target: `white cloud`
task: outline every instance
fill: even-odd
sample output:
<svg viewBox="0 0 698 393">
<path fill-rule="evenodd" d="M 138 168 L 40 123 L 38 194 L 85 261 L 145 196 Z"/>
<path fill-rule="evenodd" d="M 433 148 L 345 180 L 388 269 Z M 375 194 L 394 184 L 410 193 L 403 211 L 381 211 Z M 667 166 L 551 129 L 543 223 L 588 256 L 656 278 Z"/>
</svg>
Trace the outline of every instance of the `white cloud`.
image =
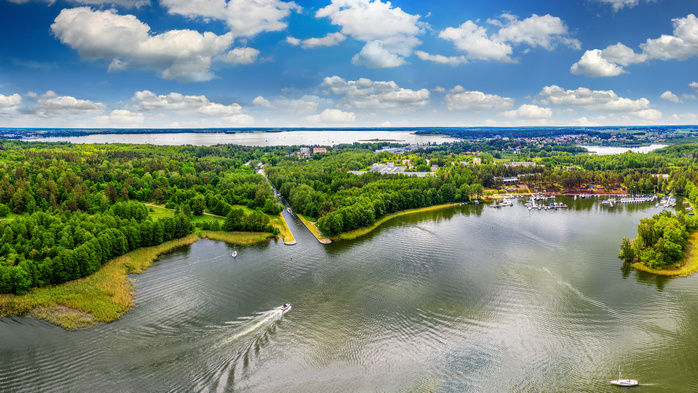
<svg viewBox="0 0 698 393">
<path fill-rule="evenodd" d="M 142 113 L 136 113 L 126 110 L 121 109 L 117 109 L 112 111 L 111 113 L 105 116 L 100 116 L 95 118 L 95 122 L 96 121 L 103 124 L 112 125 L 126 125 L 139 124 L 143 123 L 145 118 Z"/>
<path fill-rule="evenodd" d="M 579 61 L 571 66 L 570 71 L 572 74 L 579 75 L 584 75 L 590 77 L 603 77 L 616 76 L 626 72 L 623 68 L 615 64 L 611 63 L 602 57 L 602 51 L 597 49 L 586 51 Z"/>
<path fill-rule="evenodd" d="M 356 81 L 349 81 L 337 76 L 332 76 L 324 79 L 321 85 L 325 90 L 326 94 L 338 95 L 344 97 L 345 106 L 349 108 L 356 108 L 373 110 L 380 109 L 405 109 L 421 107 L 427 103 L 429 99 L 430 93 L 427 89 L 415 90 L 401 88 L 393 81 L 374 81 L 365 78 L 361 78 Z"/>
<path fill-rule="evenodd" d="M 17 109 L 21 103 L 22 97 L 18 94 L 14 94 L 7 96 L 0 94 L 0 114 L 4 113 L 8 113 L 13 111 Z"/>
<path fill-rule="evenodd" d="M 257 49 L 248 47 L 242 47 L 240 48 L 235 48 L 231 50 L 225 54 L 218 57 L 216 59 L 227 63 L 236 64 L 250 64 L 255 62 L 260 52 Z"/>
<path fill-rule="evenodd" d="M 647 55 L 643 53 L 636 53 L 630 48 L 619 42 L 617 44 L 609 46 L 602 51 L 601 56 L 609 62 L 625 66 L 636 63 L 641 63 L 647 61 Z"/>
<path fill-rule="evenodd" d="M 359 53 L 354 55 L 352 59 L 352 64 L 357 65 L 362 65 L 371 68 L 387 68 L 396 67 L 405 64 L 405 60 L 395 53 L 383 48 L 383 41 L 375 41 L 367 42 Z"/>
<path fill-rule="evenodd" d="M 672 114 L 669 119 L 671 123 L 690 124 L 698 124 L 698 114 L 694 113 L 686 113 L 682 114 Z"/>
<path fill-rule="evenodd" d="M 504 117 L 511 119 L 546 119 L 551 118 L 553 113 L 552 109 L 544 107 L 540 107 L 536 105 L 524 104 L 517 109 L 500 113 Z"/>
<path fill-rule="evenodd" d="M 698 55 L 698 19 L 694 14 L 690 14 L 684 18 L 677 18 L 672 20 L 674 27 L 674 35 L 663 35 L 655 39 L 647 39 L 645 43 L 641 44 L 642 53 L 636 53 L 630 48 L 620 43 L 608 47 L 602 51 L 596 49 L 586 52 L 578 63 L 574 64 L 570 69 L 572 73 L 595 77 L 600 76 L 615 76 L 625 72 L 621 66 L 625 66 L 635 63 L 643 63 L 653 59 L 668 60 L 684 60 Z"/>
<path fill-rule="evenodd" d="M 319 114 L 305 117 L 305 121 L 306 120 L 313 123 L 327 123 L 336 124 L 341 123 L 343 124 L 352 123 L 355 121 L 356 117 L 355 113 L 351 112 L 345 112 L 338 109 L 326 109 Z"/>
<path fill-rule="evenodd" d="M 452 41 L 458 49 L 468 52 L 467 57 L 471 59 L 488 60 L 503 62 L 514 62 L 510 57 L 513 51 L 511 46 L 494 38 L 488 36 L 486 28 L 477 25 L 473 22 L 469 20 L 457 28 L 449 27 L 439 33 L 439 37 L 446 40 Z"/>
<path fill-rule="evenodd" d="M 167 95 L 157 95 L 151 91 L 144 90 L 135 93 L 131 99 L 134 109 L 148 111 L 171 111 L 183 115 L 200 115 L 214 117 L 229 117 L 241 114 L 241 106 L 236 103 L 225 105 L 212 102 L 203 95 L 195 96 L 181 95 L 183 94 L 173 92 Z"/>
<path fill-rule="evenodd" d="M 182 15 L 190 17 L 201 17 L 208 19 L 225 20 L 235 37 L 250 37 L 265 31 L 279 31 L 287 28 L 287 23 L 283 20 L 294 11 L 300 11 L 301 7 L 293 2 L 285 2 L 278 0 L 183 0 L 161 0 L 160 4 L 167 8 L 169 13 Z"/>
<path fill-rule="evenodd" d="M 660 110 L 649 108 L 638 111 L 635 111 L 630 113 L 632 116 L 640 120 L 648 121 L 652 121 L 652 122 L 660 120 L 663 116 Z"/>
<path fill-rule="evenodd" d="M 51 26 L 52 33 L 63 43 L 78 51 L 82 58 L 88 60 L 104 59 L 110 61 L 109 72 L 132 68 L 139 69 L 151 69 L 160 71 L 163 78 L 187 81 L 203 81 L 213 79 L 213 74 L 209 71 L 212 57 L 227 49 L 234 41 L 231 33 L 220 36 L 207 32 L 203 34 L 190 30 L 174 30 L 156 35 L 151 35 L 149 26 L 140 21 L 133 15 L 117 15 L 114 10 L 96 11 L 86 7 L 63 9 Z"/>
<path fill-rule="evenodd" d="M 497 109 L 501 110 L 511 108 L 514 103 L 514 99 L 507 97 L 503 97 L 496 95 L 488 94 L 478 91 L 469 91 L 465 90 L 461 91 L 462 87 L 458 86 L 448 94 L 444 98 L 448 110 L 453 111 L 477 111 L 493 109 Z"/>
<path fill-rule="evenodd" d="M 116 5 L 129 8 L 141 8 L 139 7 L 150 5 L 150 0 L 71 0 L 72 3 L 87 5 L 94 5 L 98 6 L 111 5 Z M 9 2 L 17 4 L 25 4 L 30 2 L 32 0 L 8 0 Z M 53 5 L 55 2 L 55 0 L 37 0 L 37 2 L 41 2 L 48 3 L 48 5 Z"/>
<path fill-rule="evenodd" d="M 574 64 L 571 69 L 571 73 L 583 74 L 587 76 L 614 76 L 624 72 L 618 65 L 625 66 L 635 63 L 643 63 L 653 59 L 668 60 L 684 60 L 698 55 L 698 18 L 692 13 L 683 18 L 677 18 L 672 20 L 674 27 L 674 35 L 663 35 L 655 39 L 647 39 L 645 43 L 641 44 L 642 53 L 636 53 L 630 48 L 620 43 L 608 47 L 602 51 L 597 50 L 587 51 L 579 62 Z M 585 58 L 593 51 L 595 58 Z"/>
<path fill-rule="evenodd" d="M 330 101 L 321 99 L 320 97 L 314 96 L 304 96 L 299 99 L 292 99 L 285 97 L 280 97 L 274 101 L 274 106 L 286 111 L 296 114 L 308 114 L 315 113 L 318 109 L 321 103 L 325 105 L 332 102 Z"/>
<path fill-rule="evenodd" d="M 698 82 L 697 82 L 694 81 L 689 84 L 689 87 L 698 92 Z"/>
<path fill-rule="evenodd" d="M 468 62 L 465 56 L 447 56 L 430 54 L 426 52 L 420 51 L 415 51 L 415 54 L 421 59 L 426 61 L 430 61 L 442 64 L 446 64 L 453 65 L 464 64 Z"/>
<path fill-rule="evenodd" d="M 38 100 L 36 109 L 39 114 L 43 116 L 50 116 L 67 113 L 77 115 L 89 112 L 100 112 L 104 111 L 106 107 L 104 104 L 87 100 L 79 99 L 69 96 L 51 96 L 51 98 L 43 98 Z"/>
<path fill-rule="evenodd" d="M 405 12 L 400 7 L 393 7 L 390 2 L 383 3 L 379 0 L 332 0 L 331 4 L 319 10 L 315 13 L 317 18 L 328 17 L 332 24 L 340 26 L 342 34 L 367 43 L 362 50 L 362 54 L 355 56 L 353 60 L 354 64 L 366 65 L 370 67 L 379 64 L 389 64 L 393 66 L 404 64 L 402 57 L 410 55 L 414 47 L 421 43 L 416 37 L 424 32 L 426 24 L 419 21 L 421 15 L 412 15 Z M 384 52 L 388 52 L 392 57 L 387 56 Z M 370 61 L 371 57 L 375 61 Z"/>
<path fill-rule="evenodd" d="M 581 107 L 590 110 L 609 112 L 639 112 L 650 108 L 650 101 L 645 98 L 641 98 L 636 100 L 620 97 L 616 93 L 611 90 L 591 90 L 587 88 L 581 87 L 574 90 L 567 90 L 555 85 L 545 86 L 539 94 L 541 98 L 538 102 L 544 105 L 555 105 L 577 107 Z"/>
<path fill-rule="evenodd" d="M 311 38 L 302 40 L 292 37 L 287 37 L 287 42 L 295 46 L 300 46 L 306 49 L 311 49 L 321 47 L 326 47 L 335 46 L 342 42 L 346 39 L 346 35 L 339 33 L 328 33 L 325 37 L 319 38 Z"/>
<path fill-rule="evenodd" d="M 667 60 L 671 59 L 684 60 L 698 55 L 698 19 L 694 14 L 690 14 L 684 18 L 677 18 L 672 20 L 674 27 L 674 36 L 664 35 L 656 39 L 649 39 L 640 46 L 649 58 Z"/>
<path fill-rule="evenodd" d="M 268 100 L 261 96 L 257 96 L 252 102 L 252 105 L 257 106 L 259 106 L 267 108 L 271 108 L 272 106 L 272 104 Z"/>
<path fill-rule="evenodd" d="M 559 43 L 579 50 L 580 45 L 579 41 L 569 37 L 568 28 L 560 18 L 549 15 L 539 16 L 535 14 L 528 18 L 521 20 L 516 16 L 509 14 L 503 14 L 500 20 L 489 20 L 489 24 L 500 29 L 496 32 L 489 34 L 487 28 L 481 26 L 470 20 L 466 21 L 457 28 L 449 27 L 439 32 L 439 37 L 453 42 L 456 48 L 467 52 L 467 59 L 473 59 L 503 62 L 516 62 L 512 57 L 514 45 L 525 45 L 533 48 L 541 47 L 547 50 L 553 50 Z"/>
<path fill-rule="evenodd" d="M 682 99 L 685 100 L 694 100 L 698 99 L 698 96 L 697 96 L 693 94 L 682 94 Z"/>
<path fill-rule="evenodd" d="M 596 0 L 600 2 L 611 5 L 614 11 L 617 11 L 627 6 L 631 8 L 635 6 L 639 3 L 639 0 Z"/>
<path fill-rule="evenodd" d="M 508 22 L 500 29 L 497 35 L 500 40 L 517 44 L 525 43 L 532 47 L 540 46 L 548 50 L 554 49 L 559 42 L 574 49 L 579 49 L 580 45 L 579 41 L 568 37 L 568 28 L 560 18 L 549 15 L 549 14 L 541 16 L 534 14 L 530 17 L 523 20 L 518 20 L 518 17 L 508 14 L 502 15 Z"/>
<path fill-rule="evenodd" d="M 666 91 L 660 95 L 660 99 L 667 101 L 670 101 L 676 103 L 680 103 L 681 101 L 678 96 L 673 93 L 672 92 L 667 90 L 668 91 Z"/>
</svg>

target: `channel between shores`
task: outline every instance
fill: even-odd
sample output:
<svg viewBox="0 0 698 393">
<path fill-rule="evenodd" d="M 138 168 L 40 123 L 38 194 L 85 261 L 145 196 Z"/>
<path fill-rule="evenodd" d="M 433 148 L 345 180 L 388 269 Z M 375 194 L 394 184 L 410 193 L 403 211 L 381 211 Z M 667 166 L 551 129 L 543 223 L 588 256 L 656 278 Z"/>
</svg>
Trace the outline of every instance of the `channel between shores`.
<svg viewBox="0 0 698 393">
<path fill-rule="evenodd" d="M 140 248 L 109 261 L 99 270 L 90 276 L 53 286 L 34 288 L 26 295 L 0 294 L 0 317 L 15 315 L 22 316 L 27 315 L 42 319 L 62 327 L 67 330 L 81 330 L 117 320 L 123 316 L 134 304 L 135 285 L 128 275 L 140 273 L 148 268 L 162 255 L 181 247 L 190 245 L 202 239 L 218 240 L 243 246 L 263 242 L 275 236 L 267 233 L 198 231 L 185 237 L 169 241 L 156 246 Z"/>
<path fill-rule="evenodd" d="M 204 231 L 196 231 L 196 233 L 155 246 L 140 248 L 109 261 L 99 270 L 90 276 L 53 286 L 35 288 L 25 295 L 0 294 L 0 316 L 4 317 L 13 315 L 22 316 L 29 315 L 60 326 L 67 330 L 82 330 L 118 320 L 134 305 L 135 286 L 128 275 L 140 273 L 148 268 L 162 255 L 181 247 L 190 245 L 202 239 L 218 240 L 243 246 L 255 244 L 269 240 L 274 235 L 263 233 Z M 334 240 L 354 239 L 370 232 L 391 219 L 399 216 L 446 209 L 460 204 L 448 204 L 404 211 L 385 216 L 371 226 L 344 233 Z M 322 244 L 327 244 L 331 242 L 329 238 L 321 236 L 314 224 L 299 216 L 304 224 Z M 287 245 L 289 240 L 287 236 L 282 236 Z M 295 242 L 291 234 L 290 240 Z"/>
</svg>

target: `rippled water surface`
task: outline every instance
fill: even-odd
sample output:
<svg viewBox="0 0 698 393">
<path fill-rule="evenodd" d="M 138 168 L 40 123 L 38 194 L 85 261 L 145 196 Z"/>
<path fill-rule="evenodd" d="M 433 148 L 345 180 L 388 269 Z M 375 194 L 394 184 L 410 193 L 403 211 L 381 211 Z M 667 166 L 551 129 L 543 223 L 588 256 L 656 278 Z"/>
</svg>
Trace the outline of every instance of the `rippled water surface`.
<svg viewBox="0 0 698 393">
<path fill-rule="evenodd" d="M 622 236 L 634 237 L 639 220 L 656 212 L 655 206 L 617 206 L 611 209 L 591 200 L 566 201 L 574 207 L 563 211 L 529 211 L 521 205 L 500 209 L 471 206 L 398 218 L 359 240 L 322 246 L 292 218 L 290 224 L 299 245 L 285 247 L 281 242 L 241 248 L 236 259 L 230 257 L 231 246 L 206 239 L 162 257 L 151 269 L 136 277 L 137 305 L 119 321 L 87 331 L 68 332 L 33 318 L 0 318 L 0 391 L 98 391 L 393 392 L 416 391 L 457 392 L 619 392 L 608 382 L 620 364 L 626 377 L 639 379 L 642 385 L 633 392 L 698 392 L 698 283 L 697 278 L 659 278 L 623 268 L 616 256 Z M 282 316 L 275 308 L 290 301 L 293 309 Z"/>
</svg>

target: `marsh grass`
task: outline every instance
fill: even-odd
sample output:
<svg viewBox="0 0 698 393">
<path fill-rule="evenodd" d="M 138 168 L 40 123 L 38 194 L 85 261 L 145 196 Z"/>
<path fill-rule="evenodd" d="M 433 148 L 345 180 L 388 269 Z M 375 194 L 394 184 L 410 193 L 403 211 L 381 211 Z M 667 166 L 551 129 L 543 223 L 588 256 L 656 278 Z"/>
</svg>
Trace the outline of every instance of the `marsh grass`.
<svg viewBox="0 0 698 393">
<path fill-rule="evenodd" d="M 121 317 L 133 304 L 134 287 L 127 274 L 139 273 L 151 266 L 158 256 L 183 246 L 189 245 L 200 239 L 197 235 L 190 235 L 186 237 L 170 241 L 154 247 L 141 248 L 107 262 L 101 269 L 90 276 L 59 285 L 32 289 L 28 294 L 21 296 L 10 294 L 0 294 L 0 315 L 31 315 L 59 325 L 68 330 L 83 329 L 99 324 L 113 321 Z"/>
<path fill-rule="evenodd" d="M 296 241 L 290 230 L 286 222 L 281 213 L 279 215 L 270 219 L 270 223 L 275 227 L 279 229 L 280 235 L 285 242 L 291 242 Z"/>
<path fill-rule="evenodd" d="M 338 239 L 345 240 L 352 240 L 369 233 L 384 223 L 396 217 L 412 214 L 435 211 L 449 208 L 460 205 L 456 203 L 451 204 L 447 204 L 407 210 L 387 215 L 376 221 L 373 225 L 342 233 L 337 236 Z"/>
<path fill-rule="evenodd" d="M 648 273 L 665 276 L 688 276 L 694 274 L 698 269 L 698 231 L 695 231 L 690 235 L 684 255 L 683 260 L 673 266 L 666 269 L 653 269 L 640 262 L 632 263 L 631 266 L 637 270 L 643 271 Z"/>
<path fill-rule="evenodd" d="M 202 238 L 207 238 L 213 240 L 223 241 L 227 243 L 245 246 L 246 245 L 251 245 L 265 241 L 275 236 L 269 233 L 249 232 L 230 232 L 218 231 L 202 230 L 195 232 Z"/>
</svg>

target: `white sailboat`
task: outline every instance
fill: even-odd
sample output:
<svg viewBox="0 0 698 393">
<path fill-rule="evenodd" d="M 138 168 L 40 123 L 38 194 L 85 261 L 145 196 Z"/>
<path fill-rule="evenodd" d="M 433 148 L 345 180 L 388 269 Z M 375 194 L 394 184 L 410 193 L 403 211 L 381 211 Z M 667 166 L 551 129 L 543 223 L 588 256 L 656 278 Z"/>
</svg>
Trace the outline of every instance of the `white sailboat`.
<svg viewBox="0 0 698 393">
<path fill-rule="evenodd" d="M 235 258 L 237 256 L 237 252 L 236 245 L 234 245 L 234 249 L 232 253 L 232 257 Z"/>
<path fill-rule="evenodd" d="M 610 383 L 617 386 L 629 387 L 638 386 L 639 384 L 638 380 L 623 378 L 621 376 L 620 366 L 619 364 L 618 371 L 618 379 L 614 380 L 611 380 Z"/>
</svg>

